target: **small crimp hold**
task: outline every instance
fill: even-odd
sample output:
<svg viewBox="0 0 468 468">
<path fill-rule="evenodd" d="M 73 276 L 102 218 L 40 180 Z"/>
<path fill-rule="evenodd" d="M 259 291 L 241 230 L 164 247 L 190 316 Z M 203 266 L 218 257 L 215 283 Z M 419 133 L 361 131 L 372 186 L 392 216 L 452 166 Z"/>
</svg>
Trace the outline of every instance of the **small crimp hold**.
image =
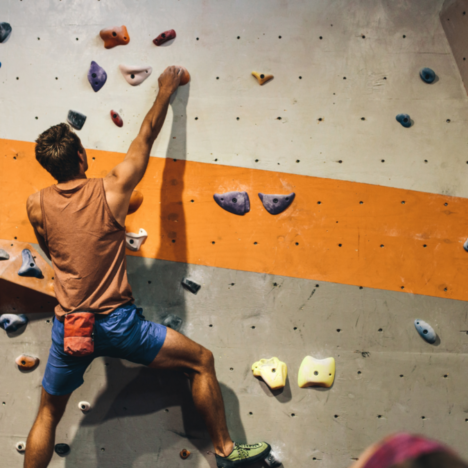
<svg viewBox="0 0 468 468">
<path fill-rule="evenodd" d="M 112 110 L 111 109 L 110 114 L 111 118 L 113 122 L 114 122 L 116 126 L 121 127 L 123 126 L 123 121 L 120 115 L 116 112 Z"/>
<path fill-rule="evenodd" d="M 5 250 L 1 249 L 0 250 L 0 260 L 9 260 L 10 256 Z"/>
<path fill-rule="evenodd" d="M 190 80 L 191 78 L 190 74 L 186 68 L 182 66 L 180 66 L 178 67 L 182 70 L 182 74 L 181 74 L 179 86 L 183 86 L 187 84 Z"/>
<path fill-rule="evenodd" d="M 17 451 L 20 453 L 21 453 L 25 452 L 26 448 L 26 442 L 22 441 L 18 442 L 17 442 L 15 446 Z"/>
<path fill-rule="evenodd" d="M 265 460 L 264 460 L 268 467 L 273 468 L 277 468 L 281 466 L 282 464 L 282 462 L 277 458 L 273 452 L 270 452 L 270 453 Z"/>
<path fill-rule="evenodd" d="M 202 286 L 198 284 L 191 280 L 187 278 L 183 278 L 181 284 L 191 292 L 194 294 L 197 294 L 201 287 Z"/>
<path fill-rule="evenodd" d="M 37 367 L 40 361 L 38 357 L 34 357 L 29 355 L 19 355 L 21 356 L 17 357 L 15 361 L 19 369 L 24 370 L 31 370 Z"/>
<path fill-rule="evenodd" d="M 411 127 L 411 119 L 409 115 L 407 114 L 399 114 L 396 116 L 396 120 L 404 127 L 407 128 Z"/>
<path fill-rule="evenodd" d="M 0 317 L 0 325 L 8 332 L 15 332 L 19 329 L 27 324 L 28 318 L 23 314 L 2 314 Z"/>
<path fill-rule="evenodd" d="M 88 73 L 88 80 L 94 91 L 97 92 L 103 87 L 106 82 L 107 78 L 107 74 L 104 69 L 100 66 L 94 61 L 92 61 Z"/>
<path fill-rule="evenodd" d="M 6 41 L 9 37 L 12 31 L 12 28 L 10 24 L 5 22 L 1 22 L 0 25 L 0 43 L 2 43 Z"/>
<path fill-rule="evenodd" d="M 423 339 L 427 342 L 431 344 L 435 344 L 437 337 L 437 335 L 433 328 L 426 322 L 419 319 L 416 319 L 414 322 L 415 327 L 418 332 Z"/>
<path fill-rule="evenodd" d="M 25 276 L 29 277 L 42 278 L 43 276 L 42 272 L 35 262 L 31 252 L 29 249 L 24 249 L 22 252 L 22 265 L 18 272 L 18 276 Z"/>
<path fill-rule="evenodd" d="M 80 113 L 76 111 L 70 110 L 67 117 L 68 123 L 74 128 L 78 130 L 81 130 L 85 122 L 87 117 L 83 114 Z"/>
<path fill-rule="evenodd" d="M 255 377 L 261 377 L 272 390 L 277 390 L 285 387 L 287 376 L 287 368 L 286 364 L 275 357 L 268 359 L 262 359 L 256 362 L 252 366 L 252 372 Z"/>
<path fill-rule="evenodd" d="M 234 192 L 228 192 L 224 194 L 213 194 L 214 199 L 219 206 L 225 210 L 231 213 L 238 215 L 244 215 L 250 211 L 250 202 L 249 197 L 247 192 Z"/>
<path fill-rule="evenodd" d="M 143 201 L 144 198 L 142 193 L 136 190 L 133 190 L 130 200 L 127 215 L 129 215 L 137 211 L 141 205 Z"/>
<path fill-rule="evenodd" d="M 173 314 L 168 314 L 162 321 L 163 325 L 176 331 L 179 331 L 182 325 L 183 321 L 181 318 Z"/>
<path fill-rule="evenodd" d="M 130 39 L 126 26 L 122 25 L 121 27 L 116 27 L 104 29 L 100 31 L 100 37 L 103 39 L 105 48 L 108 49 L 121 45 L 125 45 L 129 43 Z"/>
<path fill-rule="evenodd" d="M 176 38 L 176 33 L 174 29 L 172 29 L 162 33 L 153 40 L 153 42 L 156 46 L 160 46 L 165 43 L 171 40 Z"/>
<path fill-rule="evenodd" d="M 424 68 L 420 70 L 420 76 L 422 80 L 426 83 L 430 84 L 433 83 L 436 77 L 436 75 L 434 71 L 432 69 L 428 68 Z"/>
<path fill-rule="evenodd" d="M 127 82 L 133 86 L 139 85 L 145 81 L 152 73 L 152 67 L 148 66 L 135 66 L 119 65 L 120 70 Z"/>
<path fill-rule="evenodd" d="M 260 85 L 262 85 L 274 78 L 274 76 L 270 74 L 266 75 L 267 74 L 261 74 L 257 72 L 253 71 L 252 74 L 258 81 Z"/>
<path fill-rule="evenodd" d="M 311 356 L 306 356 L 303 360 L 300 367 L 298 375 L 298 384 L 300 388 L 303 388 L 313 386 L 324 387 L 328 388 L 332 386 L 335 375 L 335 361 L 332 357 L 324 359 L 316 359 Z"/>
<path fill-rule="evenodd" d="M 126 232 L 125 234 L 126 238 L 126 247 L 130 250 L 134 251 L 138 251 L 143 244 L 144 244 L 146 240 L 148 235 L 146 231 L 145 230 L 141 228 L 138 233 L 138 234 Z"/>
<path fill-rule="evenodd" d="M 63 456 L 69 453 L 70 451 L 70 446 L 67 444 L 63 443 L 59 443 L 55 445 L 55 452 L 59 455 Z"/>
<path fill-rule="evenodd" d="M 180 456 L 182 459 L 186 459 L 190 456 L 191 452 L 189 450 L 185 449 L 183 449 L 182 451 L 181 449 Z"/>
<path fill-rule="evenodd" d="M 292 203 L 295 197 L 295 192 L 288 195 L 271 195 L 267 194 L 259 193 L 259 197 L 261 200 L 265 208 L 270 214 L 275 215 L 279 214 L 286 210 Z"/>
<path fill-rule="evenodd" d="M 86 412 L 90 411 L 91 407 L 90 403 L 85 401 L 82 401 L 78 403 L 78 407 L 81 411 Z"/>
</svg>

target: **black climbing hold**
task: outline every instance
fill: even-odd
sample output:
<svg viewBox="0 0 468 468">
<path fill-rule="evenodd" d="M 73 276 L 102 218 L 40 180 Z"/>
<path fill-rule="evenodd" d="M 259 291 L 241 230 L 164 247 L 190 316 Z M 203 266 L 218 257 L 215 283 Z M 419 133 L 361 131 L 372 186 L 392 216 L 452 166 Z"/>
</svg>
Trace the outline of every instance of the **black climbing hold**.
<svg viewBox="0 0 468 468">
<path fill-rule="evenodd" d="M 468 253 L 468 239 L 467 239 L 464 244 L 463 246 L 466 252 L 467 251 Z"/>
<path fill-rule="evenodd" d="M 3 23 L 0 23 L 0 43 L 2 43 L 6 41 L 9 37 L 12 31 L 12 28 L 10 24 L 5 22 L 1 22 Z"/>
<path fill-rule="evenodd" d="M 426 83 L 430 84 L 433 83 L 436 77 L 436 75 L 434 71 L 432 69 L 428 68 L 424 68 L 420 70 L 420 76 L 422 80 Z"/>
<path fill-rule="evenodd" d="M 18 275 L 23 276 L 39 278 L 43 278 L 42 272 L 35 262 L 30 250 L 24 249 L 22 252 L 22 265 L 18 272 Z"/>
<path fill-rule="evenodd" d="M 218 205 L 227 211 L 234 214 L 239 215 L 243 215 L 250 211 L 250 201 L 247 192 L 228 192 L 224 194 L 213 194 L 214 199 Z"/>
<path fill-rule="evenodd" d="M 59 455 L 63 456 L 69 453 L 70 451 L 70 446 L 67 444 L 63 443 L 59 443 L 55 445 L 55 452 Z"/>
<path fill-rule="evenodd" d="M 93 61 L 92 60 L 90 68 L 88 72 L 88 80 L 92 87 L 95 92 L 99 91 L 103 87 L 106 82 L 107 78 L 107 74 L 103 68 Z"/>
<path fill-rule="evenodd" d="M 277 458 L 273 452 L 270 452 L 268 456 L 264 459 L 265 462 L 269 468 L 277 468 L 281 466 L 282 464 L 282 462 Z"/>
<path fill-rule="evenodd" d="M 87 117 L 84 115 L 76 111 L 70 110 L 67 119 L 69 124 L 74 128 L 78 130 L 81 130 L 85 122 Z"/>
<path fill-rule="evenodd" d="M 416 329 L 422 338 L 426 341 L 431 344 L 435 343 L 437 336 L 433 328 L 426 322 L 419 319 L 414 320 L 415 327 Z"/>
<path fill-rule="evenodd" d="M 267 194 L 259 193 L 259 196 L 265 208 L 270 214 L 275 215 L 279 214 L 286 210 L 292 203 L 295 197 L 295 192 L 288 195 L 271 195 Z"/>
<path fill-rule="evenodd" d="M 411 120 L 409 115 L 405 114 L 399 114 L 396 116 L 396 120 L 404 127 L 407 128 L 411 127 Z"/>
<path fill-rule="evenodd" d="M 15 332 L 20 328 L 26 325 L 28 321 L 27 317 L 23 314 L 15 315 L 17 314 L 2 314 L 0 317 L 0 325 L 8 332 Z"/>
<path fill-rule="evenodd" d="M 8 260 L 10 258 L 9 253 L 2 249 L 0 249 L 0 260 Z"/>
<path fill-rule="evenodd" d="M 202 286 L 198 284 L 191 280 L 187 278 L 183 278 L 182 283 L 182 285 L 194 294 L 197 294 L 201 287 Z"/>
<path fill-rule="evenodd" d="M 169 314 L 163 319 L 162 324 L 165 325 L 165 326 L 174 330 L 179 331 L 182 325 L 183 320 L 179 317 L 173 314 Z"/>
</svg>

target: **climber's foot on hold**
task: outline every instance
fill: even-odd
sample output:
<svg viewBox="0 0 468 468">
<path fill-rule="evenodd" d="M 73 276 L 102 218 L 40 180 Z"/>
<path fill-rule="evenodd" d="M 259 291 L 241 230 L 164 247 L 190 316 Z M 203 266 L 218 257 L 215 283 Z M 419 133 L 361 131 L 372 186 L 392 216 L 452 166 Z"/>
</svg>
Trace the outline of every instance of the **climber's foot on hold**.
<svg viewBox="0 0 468 468">
<path fill-rule="evenodd" d="M 271 451 L 270 445 L 264 442 L 251 445 L 234 443 L 234 447 L 231 453 L 227 457 L 223 457 L 216 454 L 217 468 L 235 468 L 241 466 L 246 466 L 265 459 Z"/>
</svg>

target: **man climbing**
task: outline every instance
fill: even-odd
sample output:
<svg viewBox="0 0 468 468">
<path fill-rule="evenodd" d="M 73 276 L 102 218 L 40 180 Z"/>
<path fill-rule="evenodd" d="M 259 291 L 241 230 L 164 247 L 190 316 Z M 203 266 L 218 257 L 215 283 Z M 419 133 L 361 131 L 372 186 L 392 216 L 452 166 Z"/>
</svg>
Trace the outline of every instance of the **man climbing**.
<svg viewBox="0 0 468 468">
<path fill-rule="evenodd" d="M 271 452 L 268 443 L 245 445 L 232 442 L 227 428 L 223 400 L 215 372 L 213 355 L 210 351 L 177 332 L 162 325 L 145 320 L 133 302 L 132 291 L 127 279 L 125 243 L 125 221 L 132 192 L 145 174 L 152 146 L 163 125 L 171 96 L 179 86 L 181 71 L 180 67 L 168 67 L 159 78 L 159 92 L 125 158 L 102 179 L 87 179 L 86 174 L 88 167 L 86 152 L 77 135 L 65 124 L 56 125 L 41 134 L 36 142 L 36 159 L 59 182 L 30 196 L 27 203 L 28 215 L 40 245 L 52 262 L 55 274 L 55 290 L 58 304 L 52 329 L 52 344 L 44 376 L 41 400 L 38 414 L 27 440 L 24 467 L 29 468 L 43 468 L 48 466 L 54 449 L 56 427 L 62 416 L 71 393 L 82 384 L 85 370 L 95 357 L 106 356 L 121 358 L 156 369 L 179 369 L 189 376 L 194 404 L 204 419 L 214 446 L 218 467 L 234 467 L 247 465 L 264 458 Z M 79 357 L 70 354 L 70 348 L 64 349 L 64 329 L 69 330 L 70 317 L 91 316 L 94 323 L 93 334 L 90 340 L 95 350 Z M 75 336 L 85 329 L 76 329 L 75 320 Z"/>
</svg>

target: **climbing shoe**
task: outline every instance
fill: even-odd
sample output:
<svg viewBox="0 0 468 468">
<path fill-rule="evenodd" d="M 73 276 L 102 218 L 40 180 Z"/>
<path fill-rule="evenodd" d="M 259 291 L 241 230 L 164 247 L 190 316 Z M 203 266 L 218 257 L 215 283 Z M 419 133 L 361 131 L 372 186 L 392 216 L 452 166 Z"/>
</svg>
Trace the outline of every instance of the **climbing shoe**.
<svg viewBox="0 0 468 468">
<path fill-rule="evenodd" d="M 241 466 L 245 466 L 266 458 L 271 450 L 270 444 L 263 442 L 251 445 L 234 443 L 234 448 L 230 455 L 226 457 L 222 457 L 216 454 L 215 456 L 218 468 L 235 468 Z"/>
</svg>

